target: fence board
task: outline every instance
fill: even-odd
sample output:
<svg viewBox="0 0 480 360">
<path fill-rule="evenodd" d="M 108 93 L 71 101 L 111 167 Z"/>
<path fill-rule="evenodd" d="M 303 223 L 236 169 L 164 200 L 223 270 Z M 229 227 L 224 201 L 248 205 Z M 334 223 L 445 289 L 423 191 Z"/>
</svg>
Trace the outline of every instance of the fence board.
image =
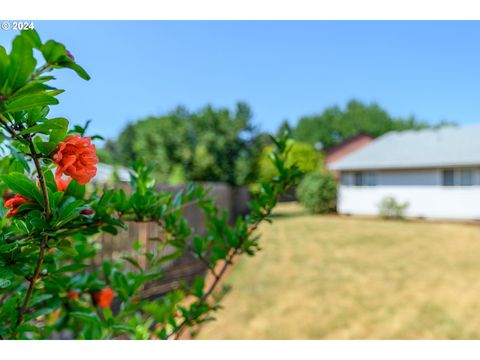
<svg viewBox="0 0 480 360">
<path fill-rule="evenodd" d="M 150 251 L 160 251 L 165 255 L 171 254 L 175 249 L 169 245 L 158 250 L 158 241 L 150 240 L 162 238 L 161 230 L 156 223 L 143 223 L 127 222 L 128 230 L 121 230 L 118 235 L 102 234 L 96 240 L 101 246 L 94 261 L 94 266 L 99 266 L 105 260 L 115 260 L 127 255 L 132 255 L 133 244 L 137 240 Z M 143 298 L 155 298 L 179 286 L 180 282 L 185 281 L 190 284 L 195 277 L 205 272 L 205 267 L 203 263 L 189 254 L 186 254 L 182 257 L 164 264 L 165 276 L 157 282 L 148 285 L 143 292 Z M 250 195 L 246 187 L 233 187 L 223 183 L 200 183 L 205 187 L 210 189 L 210 195 L 220 210 L 226 210 L 229 215 L 228 220 L 232 225 L 238 216 L 245 216 L 248 212 L 248 203 Z M 182 209 L 183 214 L 196 236 L 206 234 L 205 219 L 203 214 L 196 204 L 192 204 Z M 157 190 L 176 193 L 185 188 L 184 185 L 175 186 L 167 185 L 160 185 Z M 146 262 L 143 256 L 137 259 L 140 265 L 145 268 Z"/>
</svg>

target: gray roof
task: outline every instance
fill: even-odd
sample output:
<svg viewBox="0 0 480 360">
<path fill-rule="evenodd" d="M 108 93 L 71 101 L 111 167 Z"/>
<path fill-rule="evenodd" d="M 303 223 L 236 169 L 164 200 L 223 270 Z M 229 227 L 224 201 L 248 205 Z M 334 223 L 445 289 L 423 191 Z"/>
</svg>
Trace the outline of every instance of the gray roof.
<svg viewBox="0 0 480 360">
<path fill-rule="evenodd" d="M 331 164 L 329 168 L 333 170 L 357 170 L 380 169 L 422 168 L 468 166 L 480 165 L 480 124 L 459 127 L 450 126 L 437 129 L 413 130 L 398 132 L 390 132 L 378 138 L 364 147 Z"/>
</svg>

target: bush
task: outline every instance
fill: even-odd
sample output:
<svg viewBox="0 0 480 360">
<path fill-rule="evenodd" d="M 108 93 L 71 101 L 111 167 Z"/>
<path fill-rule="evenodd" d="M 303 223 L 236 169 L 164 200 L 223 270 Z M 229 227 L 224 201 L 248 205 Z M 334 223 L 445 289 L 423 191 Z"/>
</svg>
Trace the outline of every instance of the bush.
<svg viewBox="0 0 480 360">
<path fill-rule="evenodd" d="M 297 190 L 297 195 L 301 203 L 309 212 L 316 213 L 330 213 L 336 211 L 337 184 L 332 174 L 325 171 L 317 171 L 306 175 L 301 182 Z"/>
<path fill-rule="evenodd" d="M 391 219 L 404 219 L 406 210 L 410 204 L 407 202 L 403 203 L 399 203 L 394 197 L 389 196 L 382 199 L 382 200 L 378 205 L 379 211 L 379 215 L 384 218 Z"/>
<path fill-rule="evenodd" d="M 301 171 L 305 173 L 309 173 L 318 169 L 321 165 L 323 161 L 322 156 L 319 152 L 315 150 L 313 146 L 307 143 L 296 142 L 292 140 L 289 140 L 288 148 L 289 156 L 287 165 L 296 164 Z M 270 155 L 274 149 L 274 145 L 268 145 L 263 150 L 259 162 L 259 180 L 268 182 L 278 176 L 278 172 L 271 160 Z"/>
<path fill-rule="evenodd" d="M 64 68 L 71 69 L 84 79 L 90 78 L 63 45 L 52 40 L 43 43 L 35 30 L 25 30 L 14 40 L 10 54 L 0 45 L 0 193 L 4 196 L 0 201 L 0 339 L 45 339 L 64 334 L 76 339 L 176 339 L 187 329 L 213 319 L 211 313 L 218 309 L 222 293 L 218 286 L 227 269 L 239 255 L 254 255 L 260 249 L 256 230 L 262 221 L 268 221 L 280 195 L 294 186 L 301 174 L 297 167 L 286 165 L 288 152 L 287 137 L 271 140 L 276 144 L 271 156 L 278 174 L 277 179 L 262 184 L 258 194 L 250 203 L 251 213 L 246 217 L 238 217 L 233 225 L 229 225 L 228 214 L 217 206 L 205 188 L 192 184 L 177 194 L 158 191 L 153 176 L 155 165 L 137 160 L 130 174 L 131 190 L 100 188 L 93 191 L 91 183 L 97 172 L 98 158 L 91 138 L 85 135 L 86 127 L 72 126 L 66 118 L 48 118 L 50 106 L 58 103 L 57 95 L 63 91 L 47 85 L 55 77 L 47 76 L 51 71 Z M 133 241 L 131 252 L 117 259 L 104 259 L 101 266 L 92 266 L 99 245 L 95 236 L 107 233 L 115 236 L 132 222 L 156 224 L 161 235 L 151 239 L 155 248 Z M 164 265 L 184 256 L 193 256 L 204 264 L 206 271 L 191 282 L 180 282 L 179 287 L 153 299 L 142 291 L 165 276 Z M 201 210 L 207 232 L 199 235 L 184 216 L 184 208 L 194 204 Z M 38 67 L 33 49 L 40 51 L 42 65 Z M 173 129 L 168 137 L 175 138 L 176 134 Z"/>
</svg>

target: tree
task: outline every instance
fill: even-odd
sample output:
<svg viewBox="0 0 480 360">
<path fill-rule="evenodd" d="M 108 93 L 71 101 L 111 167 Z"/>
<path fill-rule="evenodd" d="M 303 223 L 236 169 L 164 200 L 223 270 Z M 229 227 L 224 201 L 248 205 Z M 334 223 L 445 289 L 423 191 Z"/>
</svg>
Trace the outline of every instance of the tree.
<svg viewBox="0 0 480 360">
<path fill-rule="evenodd" d="M 180 107 L 166 115 L 158 117 L 150 117 L 127 126 L 116 140 L 107 142 L 106 147 L 113 155 L 113 159 L 120 164 L 129 165 L 137 159 L 153 160 L 158 164 L 155 173 L 161 181 L 172 181 L 172 173 L 176 174 L 176 181 L 194 180 L 203 181 L 221 181 L 236 185 L 246 184 L 255 178 L 256 168 L 256 161 L 260 152 L 260 139 L 255 129 L 251 123 L 251 109 L 244 103 L 238 103 L 234 112 L 223 108 L 218 109 L 208 106 L 196 112 L 190 112 L 185 107 Z M 180 174 L 186 178 L 181 179 Z M 175 133 L 174 138 L 170 135 Z"/>
<path fill-rule="evenodd" d="M 314 145 L 320 142 L 325 150 L 351 137 L 360 133 L 366 133 L 374 137 L 378 137 L 390 131 L 398 131 L 412 129 L 422 129 L 431 127 L 431 125 L 423 121 L 419 121 L 412 117 L 406 119 L 400 118 L 394 118 L 390 115 L 376 103 L 366 105 L 356 100 L 352 100 L 347 103 L 345 110 L 336 106 L 330 107 L 324 110 L 322 114 L 302 117 L 299 121 L 293 132 L 293 136 L 296 140 L 305 142 Z"/>
<path fill-rule="evenodd" d="M 323 167 L 323 159 L 322 154 L 315 150 L 313 146 L 309 144 L 290 140 L 288 144 L 289 159 L 288 161 L 290 165 L 295 164 L 304 173 L 309 173 Z M 278 176 L 278 172 L 274 164 L 272 164 L 270 156 L 275 147 L 274 145 L 266 145 L 263 149 L 259 162 L 259 181 L 268 182 Z"/>
</svg>

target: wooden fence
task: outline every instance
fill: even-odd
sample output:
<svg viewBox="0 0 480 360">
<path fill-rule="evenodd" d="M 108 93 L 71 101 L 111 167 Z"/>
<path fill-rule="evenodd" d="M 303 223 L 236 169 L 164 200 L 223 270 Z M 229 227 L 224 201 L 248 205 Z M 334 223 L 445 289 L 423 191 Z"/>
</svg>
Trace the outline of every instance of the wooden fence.
<svg viewBox="0 0 480 360">
<path fill-rule="evenodd" d="M 93 264 L 98 266 L 106 259 L 114 260 L 124 256 L 132 255 L 132 249 L 136 239 L 152 252 L 158 251 L 158 242 L 152 239 L 161 238 L 159 226 L 154 223 L 141 223 L 127 222 L 128 230 L 120 231 L 118 235 L 102 234 L 97 240 L 101 247 Z M 179 286 L 180 281 L 192 282 L 196 276 L 202 274 L 206 270 L 203 263 L 189 254 L 164 264 L 165 276 L 160 280 L 151 284 L 144 289 L 143 298 L 155 298 Z M 224 183 L 199 183 L 210 190 L 210 196 L 221 210 L 227 210 L 229 217 L 228 221 L 232 224 L 238 216 L 246 215 L 249 211 L 248 204 L 250 195 L 246 187 L 233 187 Z M 196 235 L 203 235 L 207 231 L 204 216 L 198 206 L 191 204 L 182 209 L 183 213 Z M 175 186 L 161 185 L 157 190 L 176 193 L 185 188 L 185 186 Z M 174 249 L 168 246 L 161 249 L 164 255 L 169 255 Z M 141 258 L 137 258 L 141 266 L 145 266 L 145 261 Z"/>
</svg>

